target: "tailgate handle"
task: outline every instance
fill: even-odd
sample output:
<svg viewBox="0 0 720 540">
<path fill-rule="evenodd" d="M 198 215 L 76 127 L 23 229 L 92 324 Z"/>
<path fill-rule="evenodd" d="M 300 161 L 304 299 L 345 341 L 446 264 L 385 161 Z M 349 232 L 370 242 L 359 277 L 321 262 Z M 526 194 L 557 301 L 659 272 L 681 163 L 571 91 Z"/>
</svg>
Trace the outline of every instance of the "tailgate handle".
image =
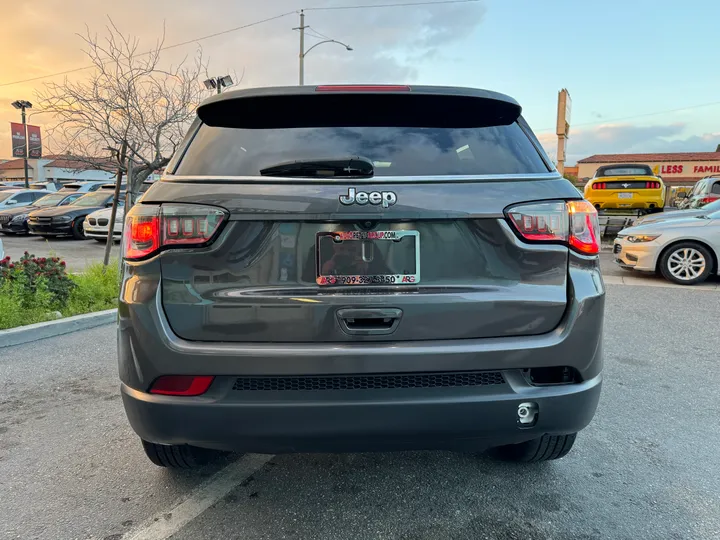
<svg viewBox="0 0 720 540">
<path fill-rule="evenodd" d="M 343 331 L 349 334 L 356 335 L 377 335 L 390 334 L 395 331 L 402 317 L 402 310 L 395 308 L 346 308 L 337 311 L 338 320 Z"/>
</svg>

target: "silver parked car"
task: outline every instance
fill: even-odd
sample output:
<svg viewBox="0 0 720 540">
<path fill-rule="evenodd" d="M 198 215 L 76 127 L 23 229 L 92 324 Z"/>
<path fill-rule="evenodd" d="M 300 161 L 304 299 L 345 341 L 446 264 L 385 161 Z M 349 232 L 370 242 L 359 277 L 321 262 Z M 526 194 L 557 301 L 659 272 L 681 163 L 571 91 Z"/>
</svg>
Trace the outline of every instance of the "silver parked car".
<svg viewBox="0 0 720 540">
<path fill-rule="evenodd" d="M 621 231 L 616 238 L 613 251 L 617 263 L 624 268 L 652 272 L 658 272 L 668 280 L 678 284 L 691 285 L 703 282 L 711 275 L 719 273 L 718 262 L 720 255 L 720 210 L 713 213 L 691 217 L 665 220 L 646 224 L 634 225 Z"/>
<path fill-rule="evenodd" d="M 645 225 L 651 223 L 676 219 L 682 219 L 710 214 L 720 210 L 720 199 L 701 208 L 680 210 L 665 211 L 665 212 L 646 215 L 641 217 L 634 221 L 634 226 L 639 225 Z"/>
</svg>

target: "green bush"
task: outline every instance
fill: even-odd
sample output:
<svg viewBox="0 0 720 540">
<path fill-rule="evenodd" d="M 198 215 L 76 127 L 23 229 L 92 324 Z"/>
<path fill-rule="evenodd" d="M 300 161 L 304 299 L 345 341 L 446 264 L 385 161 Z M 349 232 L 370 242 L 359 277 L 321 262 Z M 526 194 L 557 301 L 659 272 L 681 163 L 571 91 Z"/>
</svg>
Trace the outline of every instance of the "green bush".
<svg viewBox="0 0 720 540">
<path fill-rule="evenodd" d="M 27 252 L 19 261 L 12 261 L 7 257 L 0 261 L 0 330 L 55 319 L 59 314 L 64 317 L 108 309 L 116 307 L 119 288 L 119 272 L 117 262 L 110 264 L 103 273 L 103 267 L 100 263 L 89 266 L 84 274 L 76 275 L 67 275 L 65 262 L 56 257 L 44 258 L 37 258 Z"/>
</svg>

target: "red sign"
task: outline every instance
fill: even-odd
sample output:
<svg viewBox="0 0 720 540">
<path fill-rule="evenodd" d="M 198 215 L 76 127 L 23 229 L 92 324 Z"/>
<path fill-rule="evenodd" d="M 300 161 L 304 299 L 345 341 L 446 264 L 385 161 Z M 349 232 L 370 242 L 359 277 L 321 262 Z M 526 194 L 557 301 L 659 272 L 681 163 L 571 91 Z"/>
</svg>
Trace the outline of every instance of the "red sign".
<svg viewBox="0 0 720 540">
<path fill-rule="evenodd" d="M 679 174 L 683 173 L 683 165 L 663 165 L 661 168 L 661 174 Z"/>
<path fill-rule="evenodd" d="M 42 157 L 42 145 L 40 127 L 37 126 L 27 125 L 28 151 L 29 157 L 37 159 Z"/>
<path fill-rule="evenodd" d="M 720 165 L 696 165 L 693 169 L 693 173 L 711 173 L 715 174 L 720 173 Z"/>
<path fill-rule="evenodd" d="M 26 145 L 25 128 L 23 124 L 11 122 L 12 157 L 21 158 L 25 157 Z"/>
</svg>

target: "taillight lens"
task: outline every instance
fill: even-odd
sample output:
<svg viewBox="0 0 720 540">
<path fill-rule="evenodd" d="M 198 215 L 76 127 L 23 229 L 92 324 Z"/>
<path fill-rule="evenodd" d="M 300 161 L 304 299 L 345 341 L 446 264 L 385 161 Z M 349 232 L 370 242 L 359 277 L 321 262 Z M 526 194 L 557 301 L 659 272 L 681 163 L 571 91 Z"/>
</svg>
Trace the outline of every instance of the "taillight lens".
<svg viewBox="0 0 720 540">
<path fill-rule="evenodd" d="M 136 205 L 126 214 L 124 234 L 124 257 L 128 260 L 138 260 L 149 256 L 164 248 L 177 246 L 182 247 L 202 246 L 212 241 L 219 230 L 227 215 L 224 211 L 217 208 L 198 205 Z"/>
<path fill-rule="evenodd" d="M 699 201 L 699 205 L 703 205 L 708 204 L 715 201 L 720 197 L 716 196 L 715 197 L 711 196 L 707 196 L 709 197 L 704 197 Z"/>
<path fill-rule="evenodd" d="M 657 189 L 661 187 L 661 186 L 660 182 L 646 182 L 646 186 L 644 186 L 648 189 Z"/>
<path fill-rule="evenodd" d="M 151 386 L 149 392 L 153 394 L 179 396 L 196 396 L 204 394 L 209 388 L 214 379 L 214 376 L 184 376 L 162 376 L 156 379 Z"/>
<path fill-rule="evenodd" d="M 599 182 L 592 185 L 593 189 L 606 189 L 606 183 L 602 182 Z"/>
<path fill-rule="evenodd" d="M 528 204 L 509 208 L 506 213 L 510 221 L 522 239 L 531 242 L 564 244 L 581 253 L 591 255 L 598 254 L 600 250 L 600 235 L 597 211 L 587 200 L 575 201 Z"/>
</svg>

